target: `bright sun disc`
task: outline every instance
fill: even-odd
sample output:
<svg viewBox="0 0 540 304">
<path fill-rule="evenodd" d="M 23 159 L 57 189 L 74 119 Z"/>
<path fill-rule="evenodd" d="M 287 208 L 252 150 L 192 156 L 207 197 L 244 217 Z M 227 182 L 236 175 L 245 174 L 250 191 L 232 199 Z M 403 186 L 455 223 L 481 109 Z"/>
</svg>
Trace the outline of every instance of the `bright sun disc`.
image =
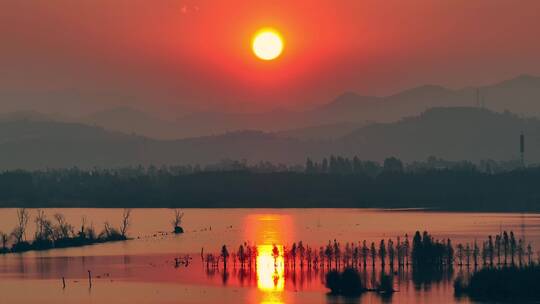
<svg viewBox="0 0 540 304">
<path fill-rule="evenodd" d="M 252 43 L 252 48 L 255 55 L 259 58 L 263 60 L 272 60 L 278 57 L 282 53 L 283 49 L 283 40 L 278 32 L 274 30 L 269 29 L 265 29 L 258 32 L 255 36 Z"/>
</svg>

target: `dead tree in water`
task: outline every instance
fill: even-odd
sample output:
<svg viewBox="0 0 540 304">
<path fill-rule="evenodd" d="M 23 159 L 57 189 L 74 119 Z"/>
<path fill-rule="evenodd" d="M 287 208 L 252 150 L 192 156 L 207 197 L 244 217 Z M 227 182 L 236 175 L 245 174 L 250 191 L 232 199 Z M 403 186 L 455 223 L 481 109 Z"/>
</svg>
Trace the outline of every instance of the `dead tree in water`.
<svg viewBox="0 0 540 304">
<path fill-rule="evenodd" d="M 184 232 L 182 227 L 181 226 L 184 213 L 182 212 L 178 209 L 174 209 L 174 218 L 172 222 L 171 221 L 173 228 L 173 232 L 177 234 L 182 233 Z"/>
<path fill-rule="evenodd" d="M 18 219 L 17 225 L 12 234 L 15 240 L 15 244 L 21 243 L 26 237 L 26 229 L 29 219 L 29 213 L 27 209 L 25 208 L 19 208 L 21 209 L 17 209 L 17 221 Z"/>
<path fill-rule="evenodd" d="M 60 213 L 55 213 L 54 217 L 57 223 L 55 231 L 56 237 L 54 238 L 59 239 L 67 239 L 71 237 L 73 233 L 73 226 L 69 224 L 66 220 L 64 215 Z"/>
<path fill-rule="evenodd" d="M 122 217 L 122 222 L 120 228 L 121 237 L 126 238 L 128 227 L 129 229 L 130 223 L 131 209 L 124 209 Z"/>
<path fill-rule="evenodd" d="M 0 253 L 3 253 L 8 252 L 7 245 L 7 243 L 9 239 L 8 235 L 5 233 L 0 231 L 0 241 L 2 245 L 2 247 L 0 251 Z"/>
</svg>

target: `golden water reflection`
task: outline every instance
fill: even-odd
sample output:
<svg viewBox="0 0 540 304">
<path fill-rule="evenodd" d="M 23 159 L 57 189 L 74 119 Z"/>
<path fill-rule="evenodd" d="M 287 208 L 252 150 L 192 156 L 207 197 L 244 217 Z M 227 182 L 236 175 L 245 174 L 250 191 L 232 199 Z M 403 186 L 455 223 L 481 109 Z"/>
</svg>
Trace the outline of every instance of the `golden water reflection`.
<svg viewBox="0 0 540 304">
<path fill-rule="evenodd" d="M 275 245 L 279 253 L 279 257 L 274 255 L 274 245 L 258 245 L 258 255 L 256 260 L 257 272 L 257 285 L 260 290 L 265 291 L 283 291 L 285 286 L 284 277 L 284 270 L 283 245 Z"/>
<path fill-rule="evenodd" d="M 283 294 L 285 287 L 285 265 L 283 253 L 283 245 L 285 242 L 284 235 L 290 236 L 291 232 L 287 230 L 290 226 L 288 216 L 268 214 L 257 214 L 247 218 L 248 229 L 249 233 L 248 237 L 257 243 L 258 254 L 256 260 L 257 286 L 259 291 L 261 291 L 259 302 L 262 304 L 280 304 L 284 303 Z"/>
</svg>

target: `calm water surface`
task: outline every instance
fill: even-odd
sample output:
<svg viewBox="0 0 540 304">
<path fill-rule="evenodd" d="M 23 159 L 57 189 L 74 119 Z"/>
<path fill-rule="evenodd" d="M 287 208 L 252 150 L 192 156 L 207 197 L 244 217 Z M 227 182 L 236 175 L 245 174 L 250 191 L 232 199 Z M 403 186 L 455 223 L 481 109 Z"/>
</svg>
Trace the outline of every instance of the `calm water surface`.
<svg viewBox="0 0 540 304">
<path fill-rule="evenodd" d="M 412 269 L 394 270 L 394 285 L 398 291 L 389 299 L 370 293 L 354 300 L 327 296 L 323 283 L 324 271 L 315 269 L 290 271 L 284 268 L 281 261 L 275 269 L 271 251 L 271 244 L 282 246 L 301 240 L 315 249 L 336 238 L 339 242 L 377 241 L 413 233 L 417 230 L 427 230 L 436 238 L 451 238 L 454 243 L 480 241 L 503 230 L 514 230 L 518 237 L 523 236 L 538 249 L 540 245 L 540 214 L 461 213 L 348 209 L 186 209 L 183 226 L 187 233 L 180 235 L 170 235 L 172 211 L 167 209 L 134 209 L 129 234 L 134 239 L 126 242 L 0 256 L 0 303 L 252 303 L 472 303 L 467 299 L 456 299 L 453 294 L 452 280 L 458 275 L 466 275 L 471 270 L 455 268 L 453 272 L 440 275 L 415 274 Z M 227 269 L 207 270 L 199 255 L 201 251 L 218 253 L 223 244 L 227 245 L 232 253 L 244 240 L 259 247 L 259 258 L 252 269 L 241 270 L 231 264 Z M 122 213 L 121 209 L 44 209 L 50 217 L 60 211 L 77 229 L 83 215 L 99 231 L 106 220 L 118 227 Z M 0 231 L 11 231 L 16 224 L 15 209 L 0 209 Z M 360 274 L 368 285 L 375 283 L 382 270 L 377 267 L 374 271 L 369 267 Z M 176 267 L 174 257 L 192 256 L 190 265 Z M 87 270 L 93 271 L 93 285 L 89 288 Z M 34 225 L 31 220 L 27 235 L 33 235 Z M 66 277 L 66 289 L 62 288 L 61 277 Z M 31 209 L 32 217 L 37 211 Z"/>
</svg>

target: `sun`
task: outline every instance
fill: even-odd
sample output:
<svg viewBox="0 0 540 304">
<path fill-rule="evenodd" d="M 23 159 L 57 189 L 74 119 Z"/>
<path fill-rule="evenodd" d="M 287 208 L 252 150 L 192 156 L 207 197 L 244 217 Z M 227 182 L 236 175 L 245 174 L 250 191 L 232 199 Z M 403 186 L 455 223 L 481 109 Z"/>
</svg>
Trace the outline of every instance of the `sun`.
<svg viewBox="0 0 540 304">
<path fill-rule="evenodd" d="M 280 33 L 273 29 L 269 28 L 265 28 L 258 31 L 254 36 L 252 43 L 252 49 L 255 55 L 259 58 L 266 61 L 273 60 L 280 56 L 283 51 L 284 43 Z"/>
</svg>

